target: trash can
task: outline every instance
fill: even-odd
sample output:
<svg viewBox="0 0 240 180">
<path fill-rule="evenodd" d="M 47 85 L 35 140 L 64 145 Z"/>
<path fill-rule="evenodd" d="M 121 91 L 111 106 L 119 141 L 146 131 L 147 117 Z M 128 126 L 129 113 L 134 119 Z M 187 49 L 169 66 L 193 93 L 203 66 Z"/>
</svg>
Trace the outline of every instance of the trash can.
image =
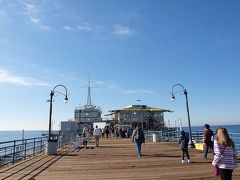
<svg viewBox="0 0 240 180">
<path fill-rule="evenodd" d="M 153 133 L 153 142 L 159 142 L 159 134 L 157 133 Z"/>
<path fill-rule="evenodd" d="M 47 154 L 50 155 L 56 155 L 57 154 L 58 140 L 56 139 L 50 139 L 52 140 L 48 140 L 47 150 Z"/>
</svg>

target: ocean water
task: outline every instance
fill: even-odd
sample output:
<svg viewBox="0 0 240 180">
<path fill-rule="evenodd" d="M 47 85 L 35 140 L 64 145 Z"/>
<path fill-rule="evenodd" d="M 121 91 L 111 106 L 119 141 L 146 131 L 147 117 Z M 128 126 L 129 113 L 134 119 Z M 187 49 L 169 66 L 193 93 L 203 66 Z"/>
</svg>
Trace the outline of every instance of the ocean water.
<svg viewBox="0 0 240 180">
<path fill-rule="evenodd" d="M 226 128 L 229 133 L 240 133 L 240 125 L 215 125 L 211 126 L 210 124 L 210 129 L 214 131 L 215 133 L 216 131 L 216 129 L 220 127 Z M 192 132 L 201 131 L 205 130 L 204 129 L 204 125 L 202 126 L 192 126 Z M 183 130 L 187 132 L 189 131 L 189 128 L 187 127 L 183 127 Z"/>
<path fill-rule="evenodd" d="M 229 133 L 231 138 L 234 142 L 235 144 L 235 146 L 238 152 L 240 153 L 240 125 L 215 125 L 211 126 L 210 124 L 210 129 L 214 131 L 214 133 L 216 133 L 216 129 L 220 127 L 226 128 L 228 132 Z M 193 126 L 192 128 L 192 132 L 202 131 L 204 130 L 204 126 Z M 183 130 L 187 132 L 189 132 L 189 128 L 187 127 L 183 127 Z M 214 137 L 216 137 L 215 135 Z M 234 134 L 235 133 L 237 134 Z"/>
<path fill-rule="evenodd" d="M 25 139 L 29 138 L 33 138 L 42 137 L 42 132 L 44 131 L 24 131 L 24 134 L 23 131 L 0 131 L 0 142 L 10 141 L 15 140 L 20 140 L 24 138 Z"/>
</svg>

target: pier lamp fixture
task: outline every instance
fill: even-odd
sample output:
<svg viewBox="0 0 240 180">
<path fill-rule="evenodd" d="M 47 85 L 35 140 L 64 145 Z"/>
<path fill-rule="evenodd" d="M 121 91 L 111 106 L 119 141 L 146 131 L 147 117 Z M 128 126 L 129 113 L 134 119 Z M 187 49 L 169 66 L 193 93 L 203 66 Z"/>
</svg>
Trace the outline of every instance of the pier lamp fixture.
<svg viewBox="0 0 240 180">
<path fill-rule="evenodd" d="M 50 104 L 50 108 L 49 119 L 49 130 L 48 141 L 54 140 L 52 138 L 51 132 L 52 118 L 52 108 L 53 96 L 57 96 L 59 94 L 63 95 L 64 97 L 65 95 L 64 101 L 66 104 L 68 100 L 67 93 L 67 89 L 64 85 L 58 84 L 60 85 L 56 85 L 53 89 L 52 91 L 51 89 L 50 97 L 50 101 L 49 99 Z M 64 88 L 65 90 L 65 94 L 62 93 L 58 91 L 56 91 L 54 90 L 58 87 L 60 87 L 60 86 Z"/>
<path fill-rule="evenodd" d="M 186 89 L 180 84 L 176 84 L 172 86 L 172 100 L 175 101 L 175 99 L 176 99 L 174 95 L 177 93 L 182 92 L 183 92 L 184 96 L 185 94 L 186 102 L 186 106 L 188 118 L 189 134 L 189 144 L 188 142 L 189 147 L 194 148 L 195 148 L 195 146 L 192 140 L 192 133 L 190 120 L 189 109 L 188 102 L 188 98 L 187 94 L 188 94 Z M 176 86 L 180 86 L 182 89 L 175 92 L 174 93 L 174 89 Z"/>
</svg>

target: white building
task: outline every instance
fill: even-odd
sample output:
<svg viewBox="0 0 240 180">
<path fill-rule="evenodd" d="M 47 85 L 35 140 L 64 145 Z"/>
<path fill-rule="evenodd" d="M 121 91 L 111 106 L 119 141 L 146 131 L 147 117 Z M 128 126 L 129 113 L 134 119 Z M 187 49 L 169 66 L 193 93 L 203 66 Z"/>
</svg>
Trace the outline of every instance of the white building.
<svg viewBox="0 0 240 180">
<path fill-rule="evenodd" d="M 84 107 L 80 108 L 76 108 L 75 111 L 74 116 L 74 120 L 77 122 L 79 122 L 80 128 L 81 129 L 83 129 L 83 127 L 93 127 L 93 123 L 100 122 L 102 122 L 102 120 L 101 116 L 102 112 L 100 108 L 92 105 L 85 105 Z"/>
<path fill-rule="evenodd" d="M 85 127 L 93 128 L 93 123 L 100 122 L 102 122 L 101 114 L 102 114 L 101 108 L 94 105 L 92 105 L 91 98 L 91 93 L 90 80 L 89 78 L 88 92 L 87 103 L 88 104 L 82 107 L 76 107 L 74 113 L 74 121 L 78 122 L 79 124 L 79 128 L 80 132 Z"/>
</svg>

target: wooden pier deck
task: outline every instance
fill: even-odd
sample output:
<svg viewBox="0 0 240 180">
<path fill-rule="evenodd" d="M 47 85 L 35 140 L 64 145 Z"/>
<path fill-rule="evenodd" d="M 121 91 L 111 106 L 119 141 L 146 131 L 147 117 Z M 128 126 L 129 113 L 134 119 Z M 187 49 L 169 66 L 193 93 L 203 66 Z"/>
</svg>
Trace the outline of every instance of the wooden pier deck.
<svg viewBox="0 0 240 180">
<path fill-rule="evenodd" d="M 181 164 L 180 151 L 177 143 L 165 142 L 161 142 L 157 143 L 147 142 L 143 146 L 143 156 L 139 159 L 136 154 L 135 144 L 132 143 L 130 139 L 112 139 L 100 138 L 100 147 L 95 147 L 93 143 L 90 143 L 88 149 L 76 149 L 67 147 L 61 150 L 58 155 L 54 156 L 55 155 L 48 156 L 44 154 L 31 157 L 18 163 L 0 168 L 0 179 L 34 179 L 53 180 L 57 179 L 66 180 L 82 179 L 89 180 L 104 180 L 109 179 L 113 180 L 118 179 L 124 180 L 131 179 L 142 179 L 146 180 L 159 179 L 171 180 L 172 179 L 180 179 L 184 180 L 189 179 L 219 179 L 219 177 L 214 177 L 212 176 L 211 153 L 208 160 L 203 159 L 203 153 L 193 149 L 189 149 L 192 163 L 186 164 Z M 240 166 L 233 172 L 233 180 L 240 180 Z"/>
</svg>

